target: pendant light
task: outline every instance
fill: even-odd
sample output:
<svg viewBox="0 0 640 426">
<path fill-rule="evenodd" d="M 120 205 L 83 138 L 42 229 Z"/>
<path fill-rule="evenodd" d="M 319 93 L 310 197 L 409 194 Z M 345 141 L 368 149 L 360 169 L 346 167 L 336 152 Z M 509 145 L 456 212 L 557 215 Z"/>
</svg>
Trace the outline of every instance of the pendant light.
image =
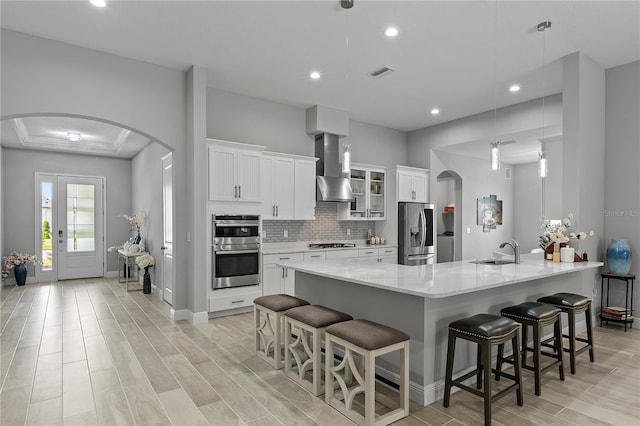
<svg viewBox="0 0 640 426">
<path fill-rule="evenodd" d="M 551 21 L 543 21 L 537 25 L 537 30 L 543 33 L 542 54 L 542 126 L 541 151 L 539 155 L 538 176 L 543 179 L 548 176 L 548 160 L 544 151 L 545 127 L 545 73 L 546 65 L 545 60 L 546 38 L 546 30 L 551 28 Z"/>
<path fill-rule="evenodd" d="M 343 154 L 343 158 L 342 165 L 343 163 L 342 172 L 348 174 L 349 174 L 351 170 L 350 161 L 350 146 L 348 143 L 344 148 Z"/>
<path fill-rule="evenodd" d="M 498 41 L 498 0 L 495 1 L 494 16 L 495 23 L 494 30 L 494 45 L 495 43 L 494 52 L 494 96 L 494 133 L 497 133 L 497 63 Z M 495 171 L 500 169 L 500 141 L 490 142 L 490 158 L 491 170 Z"/>
</svg>

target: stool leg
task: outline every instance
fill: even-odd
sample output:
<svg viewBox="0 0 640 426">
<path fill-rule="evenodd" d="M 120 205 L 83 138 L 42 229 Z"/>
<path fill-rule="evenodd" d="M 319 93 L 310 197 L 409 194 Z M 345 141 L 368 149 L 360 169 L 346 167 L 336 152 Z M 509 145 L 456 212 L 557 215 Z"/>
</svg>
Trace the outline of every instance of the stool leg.
<svg viewBox="0 0 640 426">
<path fill-rule="evenodd" d="M 523 395 L 522 382 L 521 369 L 520 350 L 518 346 L 519 334 L 520 330 L 516 330 L 516 334 L 512 340 L 513 351 L 514 357 L 514 375 L 518 386 L 516 390 L 517 399 L 517 403 L 519 406 L 523 406 Z"/>
<path fill-rule="evenodd" d="M 526 324 L 522 324 L 522 361 L 521 359 L 522 365 L 526 365 L 527 354 L 528 334 L 528 327 Z M 534 345 L 535 343 L 535 338 L 534 340 Z"/>
<path fill-rule="evenodd" d="M 334 354 L 333 343 L 329 336 L 330 335 L 325 334 L 325 402 L 329 405 L 333 397 L 334 391 L 334 387 L 332 370 L 334 365 Z"/>
<path fill-rule="evenodd" d="M 284 368 L 285 372 L 289 372 L 291 368 L 291 349 L 289 348 L 291 337 L 290 339 L 291 333 L 291 324 L 286 316 L 284 319 L 284 334 L 283 343 L 284 353 Z"/>
<path fill-rule="evenodd" d="M 575 328 L 575 313 L 572 311 L 568 311 L 569 329 L 569 343 L 570 365 L 570 370 L 571 374 L 575 374 L 576 351 Z"/>
<path fill-rule="evenodd" d="M 275 318 L 276 325 L 275 330 L 274 353 L 274 363 L 276 369 L 280 369 L 283 367 L 282 356 L 282 327 L 283 313 L 276 313 Z"/>
<path fill-rule="evenodd" d="M 451 330 L 449 330 L 448 337 L 448 342 L 447 357 L 445 379 L 445 385 L 443 403 L 443 407 L 449 407 L 452 379 L 453 367 L 455 351 L 455 343 L 456 337 Z"/>
<path fill-rule="evenodd" d="M 259 330 L 260 324 L 260 312 L 257 307 L 258 306 L 254 305 L 254 320 L 255 324 L 254 328 L 255 332 L 255 349 L 257 353 L 260 349 L 260 338 L 258 330 Z"/>
<path fill-rule="evenodd" d="M 563 350 L 562 325 L 562 320 L 561 322 L 562 315 L 559 313 L 557 319 L 554 325 L 554 330 L 555 350 L 557 353 L 557 358 L 559 362 L 559 374 L 560 380 L 564 381 Z"/>
<path fill-rule="evenodd" d="M 409 358 L 410 350 L 410 341 L 407 341 L 401 351 L 400 385 L 399 391 L 400 397 L 400 405 L 404 412 L 408 416 L 409 414 L 409 378 L 410 362 Z"/>
<path fill-rule="evenodd" d="M 312 336 L 313 342 L 312 346 L 313 360 L 312 372 L 313 376 L 313 394 L 317 396 L 321 394 L 322 389 L 321 378 L 321 338 L 322 334 L 321 330 L 316 328 L 313 332 Z"/>
<path fill-rule="evenodd" d="M 482 348 L 482 360 L 484 376 L 484 393 L 483 391 L 484 399 L 484 420 L 485 426 L 491 426 L 492 411 L 491 413 L 492 403 L 491 380 L 490 381 L 491 371 L 491 345 L 489 341 L 487 341 L 481 344 L 477 344 Z"/>
<path fill-rule="evenodd" d="M 482 389 L 483 377 L 483 370 L 484 366 L 482 358 L 482 349 L 481 344 L 477 343 L 477 379 L 476 383 L 477 389 Z"/>
<path fill-rule="evenodd" d="M 588 341 L 589 347 L 590 345 L 589 352 L 590 362 L 594 362 L 594 353 L 593 340 L 592 325 L 591 306 L 590 302 L 585 312 L 586 318 L 586 324 Z M 625 326 L 626 328 L 626 321 Z"/>
<path fill-rule="evenodd" d="M 499 382 L 501 375 L 500 375 L 502 368 L 503 360 L 504 348 L 504 344 L 498 344 L 498 349 L 496 363 L 496 369 L 495 380 Z"/>
<path fill-rule="evenodd" d="M 364 356 L 365 374 L 365 414 L 364 425 L 373 425 L 375 422 L 375 357 L 368 351 Z"/>
<path fill-rule="evenodd" d="M 534 376 L 535 395 L 540 397 L 541 391 L 540 387 L 541 377 L 541 373 L 540 358 L 541 354 L 540 329 L 541 328 L 539 324 L 532 325 L 533 333 L 533 354 Z M 526 353 L 526 349 L 523 347 L 522 354 Z M 527 324 L 523 324 L 524 329 L 528 328 Z M 523 362 L 524 360 L 524 354 L 523 356 Z"/>
</svg>

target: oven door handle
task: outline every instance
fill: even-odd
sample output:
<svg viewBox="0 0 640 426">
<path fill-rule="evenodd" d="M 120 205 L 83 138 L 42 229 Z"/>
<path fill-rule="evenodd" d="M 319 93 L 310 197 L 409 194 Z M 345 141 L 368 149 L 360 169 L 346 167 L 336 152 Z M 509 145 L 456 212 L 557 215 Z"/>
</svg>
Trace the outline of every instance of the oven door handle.
<svg viewBox="0 0 640 426">
<path fill-rule="evenodd" d="M 227 223 L 217 223 L 217 222 L 213 224 L 216 227 L 258 227 L 260 223 L 256 222 L 247 222 Z"/>
<path fill-rule="evenodd" d="M 219 250 L 221 251 L 216 251 L 214 252 L 216 256 L 219 255 L 243 254 L 256 254 L 260 252 L 259 250 Z"/>
</svg>

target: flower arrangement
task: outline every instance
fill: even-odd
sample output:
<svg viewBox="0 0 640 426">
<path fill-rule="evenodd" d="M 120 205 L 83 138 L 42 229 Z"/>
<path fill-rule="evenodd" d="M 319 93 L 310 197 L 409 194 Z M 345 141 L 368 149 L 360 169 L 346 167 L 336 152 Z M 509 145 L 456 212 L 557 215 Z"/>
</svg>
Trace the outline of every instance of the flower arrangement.
<svg viewBox="0 0 640 426">
<path fill-rule="evenodd" d="M 135 261 L 138 267 L 142 269 L 146 269 L 155 265 L 155 258 L 150 255 L 147 254 L 136 257 Z"/>
<path fill-rule="evenodd" d="M 19 253 L 13 250 L 12 249 L 10 255 L 3 258 L 4 262 L 4 266 L 2 270 L 2 277 L 4 278 L 8 277 L 9 273 L 15 266 L 27 264 L 38 264 L 39 262 L 36 255 Z"/>
<path fill-rule="evenodd" d="M 131 215 L 120 215 L 120 217 L 124 217 L 129 223 L 132 232 L 133 231 L 139 233 L 141 228 L 145 222 L 145 213 L 142 211 Z"/>
<path fill-rule="evenodd" d="M 551 243 L 568 243 L 572 239 L 584 240 L 589 236 L 594 236 L 594 231 L 592 230 L 587 233 L 585 232 L 571 232 L 567 234 L 568 231 L 571 226 L 574 217 L 573 213 L 561 220 L 560 223 L 555 223 L 543 216 L 540 217 L 541 224 L 541 229 L 545 229 L 544 236 L 548 238 Z"/>
</svg>

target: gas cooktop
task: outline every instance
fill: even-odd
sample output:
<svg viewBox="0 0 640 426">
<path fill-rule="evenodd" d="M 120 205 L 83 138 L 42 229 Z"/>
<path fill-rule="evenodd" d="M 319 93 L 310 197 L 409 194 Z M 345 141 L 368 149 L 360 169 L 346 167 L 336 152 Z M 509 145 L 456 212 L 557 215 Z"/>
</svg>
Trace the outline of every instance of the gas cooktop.
<svg viewBox="0 0 640 426">
<path fill-rule="evenodd" d="M 309 244 L 309 248 L 312 249 L 337 248 L 347 248 L 356 247 L 356 244 L 346 243 L 319 243 L 317 244 Z"/>
</svg>

